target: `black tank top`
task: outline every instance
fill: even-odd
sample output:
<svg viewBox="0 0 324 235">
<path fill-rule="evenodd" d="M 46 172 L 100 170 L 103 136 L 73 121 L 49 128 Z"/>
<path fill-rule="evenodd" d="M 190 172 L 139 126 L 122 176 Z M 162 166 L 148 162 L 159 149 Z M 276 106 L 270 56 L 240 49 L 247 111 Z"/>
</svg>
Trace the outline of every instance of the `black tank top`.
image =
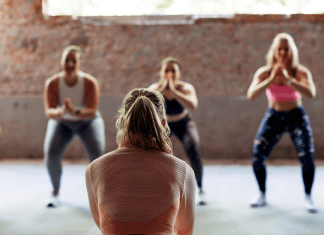
<svg viewBox="0 0 324 235">
<path fill-rule="evenodd" d="M 165 98 L 165 102 L 166 114 L 169 115 L 176 115 L 181 114 L 184 110 L 185 109 L 176 99 L 170 100 L 169 100 L 164 97 Z"/>
</svg>

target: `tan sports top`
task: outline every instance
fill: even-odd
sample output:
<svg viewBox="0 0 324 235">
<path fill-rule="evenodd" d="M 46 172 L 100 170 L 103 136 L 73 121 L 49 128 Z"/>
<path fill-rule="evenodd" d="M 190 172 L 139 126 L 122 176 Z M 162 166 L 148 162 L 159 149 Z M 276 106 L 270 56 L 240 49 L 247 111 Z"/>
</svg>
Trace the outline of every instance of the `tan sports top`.
<svg viewBox="0 0 324 235">
<path fill-rule="evenodd" d="M 169 154 L 153 150 L 145 150 L 134 147 L 128 148 L 124 147 L 108 153 L 97 159 L 87 166 L 86 171 L 86 182 L 91 212 L 94 219 L 102 234 L 107 235 L 142 234 L 154 235 L 183 234 L 192 234 L 194 222 L 195 204 L 195 190 L 196 186 L 194 173 L 190 166 L 183 161 Z"/>
</svg>

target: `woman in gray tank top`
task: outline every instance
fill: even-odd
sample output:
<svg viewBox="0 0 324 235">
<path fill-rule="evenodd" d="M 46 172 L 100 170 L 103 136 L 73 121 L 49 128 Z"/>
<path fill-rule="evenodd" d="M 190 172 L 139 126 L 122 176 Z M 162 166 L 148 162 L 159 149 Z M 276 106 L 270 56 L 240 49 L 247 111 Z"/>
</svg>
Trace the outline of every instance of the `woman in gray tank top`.
<svg viewBox="0 0 324 235">
<path fill-rule="evenodd" d="M 44 144 L 44 155 L 47 168 L 53 187 L 53 191 L 47 203 L 47 207 L 56 207 L 59 203 L 59 197 L 60 181 L 62 169 L 61 159 L 67 146 L 75 135 L 79 136 L 86 151 L 90 162 L 104 154 L 105 144 L 104 122 L 98 110 L 99 101 L 100 95 L 98 81 L 92 76 L 80 71 L 81 62 L 83 54 L 81 48 L 77 46 L 69 46 L 64 49 L 62 56 L 61 63 L 63 71 L 48 78 L 45 84 L 44 98 L 45 110 L 45 114 L 49 119 Z"/>
</svg>

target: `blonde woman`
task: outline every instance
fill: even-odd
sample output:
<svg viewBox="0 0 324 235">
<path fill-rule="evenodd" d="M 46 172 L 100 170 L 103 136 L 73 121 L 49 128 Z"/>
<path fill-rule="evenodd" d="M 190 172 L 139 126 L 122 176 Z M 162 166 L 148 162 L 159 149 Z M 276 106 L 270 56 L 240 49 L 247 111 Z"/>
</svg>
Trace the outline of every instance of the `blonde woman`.
<svg viewBox="0 0 324 235">
<path fill-rule="evenodd" d="M 314 146 L 312 130 L 310 124 L 309 118 L 302 104 L 302 96 L 309 98 L 314 98 L 316 94 L 316 89 L 310 71 L 305 67 L 299 64 L 298 50 L 292 37 L 286 33 L 280 33 L 274 39 L 267 56 L 267 65 L 258 69 L 248 90 L 247 95 L 249 100 L 254 100 L 262 94 L 266 93 L 268 100 L 268 108 L 255 137 L 253 148 L 253 168 L 260 190 L 260 194 L 251 203 L 252 207 L 266 206 L 266 169 L 265 162 L 274 147 L 278 142 L 284 133 L 288 132 L 296 149 L 298 157 L 302 165 L 302 172 L 305 194 L 305 206 L 308 211 L 312 213 L 316 213 L 317 209 L 312 200 L 311 195 L 311 191 L 313 183 L 315 170 L 314 161 Z"/>
<path fill-rule="evenodd" d="M 59 205 L 59 197 L 60 181 L 62 170 L 62 166 L 61 159 L 65 149 L 75 135 L 79 136 L 85 148 L 90 161 L 96 159 L 104 153 L 105 145 L 104 123 L 98 110 L 99 100 L 99 88 L 97 80 L 92 76 L 84 72 L 80 71 L 82 57 L 83 55 L 81 48 L 77 46 L 69 46 L 64 49 L 62 56 L 61 63 L 63 71 L 47 79 L 45 86 L 44 96 L 45 114 L 49 119 L 44 144 L 44 152 L 47 169 L 50 176 L 53 187 L 53 191 L 47 202 L 47 207 L 55 207 Z"/>
<path fill-rule="evenodd" d="M 167 57 L 161 62 L 160 81 L 149 86 L 149 89 L 161 92 L 165 99 L 166 113 L 169 126 L 171 131 L 170 136 L 174 135 L 179 139 L 183 146 L 187 155 L 190 160 L 191 166 L 194 170 L 197 183 L 199 190 L 199 205 L 206 205 L 205 196 L 203 189 L 202 181 L 203 169 L 201 157 L 199 149 L 199 136 L 197 127 L 188 110 L 194 111 L 198 105 L 198 101 L 194 87 L 188 83 L 180 80 L 181 74 L 181 66 L 179 61 L 173 57 Z"/>
<path fill-rule="evenodd" d="M 169 132 L 164 106 L 164 99 L 160 93 L 143 88 L 130 91 L 125 98 L 119 111 L 120 115 L 116 123 L 118 131 L 117 136 L 118 149 L 108 153 L 97 159 L 86 167 L 86 181 L 91 212 L 95 222 L 103 234 L 114 234 L 118 235 L 133 234 L 167 234 L 192 234 L 194 222 L 195 204 L 195 180 L 193 171 L 185 162 L 173 156 L 171 142 L 168 136 Z"/>
</svg>

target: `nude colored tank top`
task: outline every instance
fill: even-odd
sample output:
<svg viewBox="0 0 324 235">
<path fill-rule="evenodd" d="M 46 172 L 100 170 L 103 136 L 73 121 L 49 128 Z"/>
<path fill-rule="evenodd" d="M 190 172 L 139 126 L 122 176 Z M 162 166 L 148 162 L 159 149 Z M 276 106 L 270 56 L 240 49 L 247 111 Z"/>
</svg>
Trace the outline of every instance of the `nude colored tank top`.
<svg viewBox="0 0 324 235">
<path fill-rule="evenodd" d="M 86 181 L 91 211 L 93 217 L 102 234 L 113 234 L 117 235 L 126 234 L 144 234 L 155 235 L 160 234 L 171 235 L 174 230 L 182 234 L 186 234 L 193 229 L 195 209 L 195 189 L 196 185 L 194 173 L 190 166 L 183 161 L 169 154 L 153 150 L 143 150 L 133 147 L 131 148 L 121 148 L 106 154 L 90 163 L 86 169 Z"/>
<path fill-rule="evenodd" d="M 65 81 L 64 80 L 63 76 L 59 78 L 59 91 L 58 89 L 59 95 L 59 104 L 60 108 L 63 104 L 66 98 L 70 98 L 75 108 L 83 109 L 85 108 L 85 104 L 84 83 L 84 77 L 82 72 L 79 72 L 79 77 L 76 83 L 72 87 L 67 85 Z M 62 118 L 65 120 L 72 121 L 77 121 L 81 119 L 74 115 L 69 113 L 65 113 Z"/>
</svg>

